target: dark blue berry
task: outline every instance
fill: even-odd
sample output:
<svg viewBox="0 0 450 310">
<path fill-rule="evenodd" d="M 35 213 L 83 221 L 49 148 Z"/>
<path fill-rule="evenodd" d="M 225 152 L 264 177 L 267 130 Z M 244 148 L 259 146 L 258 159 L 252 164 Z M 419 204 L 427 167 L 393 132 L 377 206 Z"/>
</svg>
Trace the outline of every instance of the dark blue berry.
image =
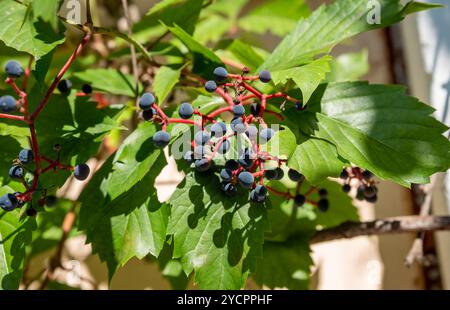
<svg viewBox="0 0 450 310">
<path fill-rule="evenodd" d="M 260 196 L 266 196 L 268 191 L 266 187 L 262 185 L 257 185 L 254 190 L 257 195 Z"/>
<path fill-rule="evenodd" d="M 217 89 L 217 85 L 215 81 L 207 81 L 205 84 L 205 90 L 210 93 L 212 93 L 216 91 Z"/>
<path fill-rule="evenodd" d="M 343 192 L 348 193 L 351 191 L 351 186 L 348 184 L 344 184 L 342 187 Z"/>
<path fill-rule="evenodd" d="M 357 200 L 361 200 L 361 201 L 365 199 L 364 195 L 365 187 L 366 186 L 362 185 L 358 187 L 356 197 Z"/>
<path fill-rule="evenodd" d="M 327 199 L 328 197 L 328 191 L 325 189 L 320 189 L 318 193 L 321 199 Z"/>
<path fill-rule="evenodd" d="M 153 94 L 151 93 L 146 93 L 140 98 L 139 105 L 140 109 L 145 110 L 143 111 L 151 109 L 156 100 Z"/>
<path fill-rule="evenodd" d="M 304 182 L 305 180 L 305 176 L 297 171 L 293 169 L 289 169 L 288 174 L 288 176 L 292 181 L 297 182 Z"/>
<path fill-rule="evenodd" d="M 183 157 L 187 164 L 188 163 L 190 166 L 194 161 L 194 152 L 190 151 L 189 151 L 185 153 Z"/>
<path fill-rule="evenodd" d="M 271 140 L 275 134 L 275 132 L 273 129 L 269 128 L 266 128 L 262 129 L 259 136 L 260 136 L 260 143 L 263 144 L 264 144 Z"/>
<path fill-rule="evenodd" d="M 65 79 L 60 81 L 57 87 L 59 91 L 63 94 L 69 94 L 72 88 L 72 82 L 69 80 Z"/>
<path fill-rule="evenodd" d="M 295 105 L 296 109 L 301 111 L 302 109 L 303 111 L 303 106 L 302 102 L 298 101 L 297 101 Z"/>
<path fill-rule="evenodd" d="M 179 109 L 179 113 L 180 117 L 184 119 L 188 119 L 192 117 L 194 112 L 194 110 L 191 104 L 189 103 L 182 103 Z"/>
<path fill-rule="evenodd" d="M 266 199 L 266 195 L 258 195 L 256 192 L 256 190 L 252 190 L 254 191 L 251 191 L 250 196 L 251 201 L 255 203 L 263 203 Z"/>
<path fill-rule="evenodd" d="M 375 195 L 372 197 L 367 197 L 366 200 L 367 202 L 372 203 L 376 203 L 378 199 L 378 197 L 379 196 Z"/>
<path fill-rule="evenodd" d="M 227 182 L 231 181 L 233 177 L 233 173 L 232 170 L 230 170 L 225 168 L 221 170 L 220 175 L 220 176 L 223 181 L 227 181 Z"/>
<path fill-rule="evenodd" d="M 200 172 L 205 172 L 209 170 L 211 166 L 211 162 L 207 159 L 198 159 L 200 160 L 196 160 L 195 163 L 196 170 Z"/>
<path fill-rule="evenodd" d="M 194 158 L 197 159 L 202 159 L 206 153 L 205 150 L 204 146 L 200 145 L 197 145 L 194 149 Z"/>
<path fill-rule="evenodd" d="M 306 197 L 304 196 L 305 195 L 299 194 L 295 196 L 294 201 L 295 206 L 300 207 L 301 207 L 305 204 L 306 200 Z"/>
<path fill-rule="evenodd" d="M 27 164 L 33 161 L 34 158 L 33 151 L 29 149 L 25 149 L 21 150 L 18 157 L 19 161 L 23 164 Z"/>
<path fill-rule="evenodd" d="M 156 109 L 152 108 L 151 108 L 147 110 L 144 110 L 142 113 L 142 117 L 143 115 L 144 120 L 149 121 L 151 121 L 156 114 L 157 116 L 157 112 Z"/>
<path fill-rule="evenodd" d="M 233 112 L 236 118 L 237 117 L 242 117 L 245 113 L 245 109 L 243 105 L 239 104 L 238 105 L 234 105 L 233 108 Z"/>
<path fill-rule="evenodd" d="M 83 93 L 87 94 L 91 94 L 93 91 L 92 86 L 88 84 L 84 84 L 83 86 L 82 84 L 82 89 Z"/>
<path fill-rule="evenodd" d="M 58 198 L 56 196 L 50 195 L 45 198 L 45 203 L 47 207 L 52 207 L 57 204 Z"/>
<path fill-rule="evenodd" d="M 211 137 L 209 133 L 206 131 L 198 131 L 195 135 L 194 139 L 196 144 L 199 145 L 204 145 L 208 143 Z"/>
<path fill-rule="evenodd" d="M 229 196 L 233 196 L 237 194 L 238 190 L 236 186 L 234 184 L 230 183 L 223 182 L 221 186 L 222 191 Z"/>
<path fill-rule="evenodd" d="M 228 73 L 226 69 L 222 67 L 217 67 L 213 72 L 215 80 L 218 82 L 222 82 L 226 80 Z"/>
<path fill-rule="evenodd" d="M 318 203 L 318 207 L 321 212 L 327 212 L 329 209 L 329 200 L 327 199 L 320 199 Z"/>
<path fill-rule="evenodd" d="M 366 170 L 362 172 L 362 177 L 363 179 L 368 181 L 368 180 L 372 179 L 374 175 L 371 172 L 367 170 Z"/>
<path fill-rule="evenodd" d="M 18 201 L 17 197 L 13 194 L 6 194 L 1 197 L 0 198 L 0 208 L 7 212 L 8 212 L 12 211 L 18 207 Z"/>
<path fill-rule="evenodd" d="M 217 122 L 211 126 L 211 135 L 214 137 L 221 137 L 225 135 L 227 131 L 227 127 L 225 123 L 221 122 Z"/>
<path fill-rule="evenodd" d="M 279 177 L 278 176 L 277 170 L 273 169 L 274 170 L 266 170 L 264 176 L 269 180 L 275 180 Z"/>
<path fill-rule="evenodd" d="M 229 140 L 224 140 L 223 142 L 218 148 L 217 152 L 220 154 L 226 154 L 229 150 L 231 146 L 231 144 Z"/>
<path fill-rule="evenodd" d="M 256 126 L 252 125 L 251 125 L 247 127 L 246 132 L 245 132 L 248 138 L 253 141 L 256 140 L 256 139 L 258 135 L 258 130 Z"/>
<path fill-rule="evenodd" d="M 275 179 L 275 180 L 279 180 L 283 179 L 284 175 L 284 171 L 280 168 L 276 168 L 275 170 L 276 170 L 277 175 Z"/>
<path fill-rule="evenodd" d="M 254 162 L 253 154 L 251 150 L 248 148 L 246 148 L 242 153 L 240 156 L 239 163 L 242 167 L 247 168 L 249 168 L 253 166 Z"/>
<path fill-rule="evenodd" d="M 245 188 L 249 188 L 253 185 L 254 181 L 254 177 L 250 172 L 244 171 L 238 175 L 238 180 L 241 186 L 242 186 Z"/>
<path fill-rule="evenodd" d="M 377 195 L 377 188 L 374 186 L 368 186 L 364 188 L 364 196 L 367 200 L 368 199 L 372 198 Z"/>
<path fill-rule="evenodd" d="M 271 80 L 271 76 L 270 72 L 266 70 L 262 70 L 261 72 L 260 70 L 259 78 L 261 82 L 266 83 L 270 82 Z"/>
<path fill-rule="evenodd" d="M 13 97 L 8 95 L 0 98 L 0 111 L 5 113 L 9 113 L 15 111 L 17 107 L 16 99 Z"/>
<path fill-rule="evenodd" d="M 231 122 L 231 129 L 235 132 L 239 134 L 241 134 L 245 132 L 246 130 L 246 126 L 240 117 L 235 117 Z"/>
<path fill-rule="evenodd" d="M 154 136 L 153 137 L 153 143 L 154 143 L 156 147 L 163 148 L 169 145 L 170 141 L 170 136 L 168 132 L 163 130 L 156 132 Z"/>
<path fill-rule="evenodd" d="M 21 64 L 16 61 L 10 61 L 6 64 L 5 69 L 5 70 L 7 74 L 10 78 L 20 78 L 24 73 L 24 71 L 21 65 Z"/>
<path fill-rule="evenodd" d="M 34 208 L 30 208 L 26 210 L 26 215 L 30 217 L 35 217 L 37 214 L 37 210 L 34 209 Z"/>
<path fill-rule="evenodd" d="M 75 166 L 74 171 L 74 177 L 78 180 L 83 181 L 87 179 L 90 173 L 90 169 L 88 165 L 83 163 L 84 164 L 79 164 Z"/>
<path fill-rule="evenodd" d="M 228 160 L 225 164 L 225 168 L 231 170 L 231 171 L 235 171 L 239 169 L 240 167 L 240 163 L 235 160 Z"/>
<path fill-rule="evenodd" d="M 24 176 L 24 169 L 20 166 L 14 165 L 16 166 L 12 166 L 9 171 L 9 176 L 13 179 L 22 179 Z"/>
<path fill-rule="evenodd" d="M 259 116 L 261 109 L 261 105 L 259 103 L 255 103 L 250 106 L 250 111 L 252 115 L 256 117 Z"/>
<path fill-rule="evenodd" d="M 341 172 L 340 177 L 341 179 L 345 180 L 349 178 L 349 174 L 347 170 L 345 169 Z"/>
</svg>

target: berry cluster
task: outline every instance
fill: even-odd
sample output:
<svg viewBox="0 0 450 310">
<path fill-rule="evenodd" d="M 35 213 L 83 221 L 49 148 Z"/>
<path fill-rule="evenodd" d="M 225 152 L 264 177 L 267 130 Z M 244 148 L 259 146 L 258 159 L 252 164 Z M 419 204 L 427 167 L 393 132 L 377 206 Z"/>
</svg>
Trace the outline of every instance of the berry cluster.
<svg viewBox="0 0 450 310">
<path fill-rule="evenodd" d="M 40 112 L 48 101 L 50 96 L 57 87 L 62 94 L 69 94 L 73 84 L 68 80 L 61 81 L 57 78 L 50 88 L 48 94 L 33 113 L 29 113 L 26 87 L 30 69 L 24 70 L 18 62 L 14 61 L 10 61 L 6 64 L 5 69 L 7 76 L 6 83 L 10 85 L 19 98 L 17 101 L 14 97 L 8 95 L 0 98 L 0 118 L 15 120 L 24 122 L 29 126 L 30 132 L 30 141 L 31 149 L 22 149 L 14 161 L 9 171 L 9 177 L 14 180 L 21 182 L 25 188 L 25 192 L 8 193 L 0 197 L 0 208 L 8 212 L 22 207 L 28 203 L 29 207 L 26 211 L 27 216 L 35 216 L 37 212 L 32 205 L 33 197 L 36 192 L 41 192 L 41 197 L 38 202 L 41 206 L 46 205 L 50 207 L 56 203 L 56 197 L 51 195 L 47 195 L 48 189 L 38 189 L 39 178 L 42 174 L 59 170 L 67 170 L 72 171 L 75 178 L 81 181 L 86 180 L 90 173 L 90 169 L 88 165 L 84 164 L 79 164 L 74 167 L 63 164 L 59 162 L 61 147 L 56 144 L 54 148 L 57 153 L 57 159 L 54 160 L 41 154 L 39 148 L 35 126 L 35 122 Z M 92 88 L 86 84 L 83 88 L 84 94 L 92 93 Z M 24 76 L 22 88 L 17 87 L 16 80 Z M 14 112 L 19 112 L 16 114 L 11 114 Z M 64 72 L 62 70 L 61 77 Z"/>
<path fill-rule="evenodd" d="M 345 193 L 349 193 L 352 188 L 352 183 L 357 185 L 357 189 L 356 198 L 359 200 L 365 200 L 371 203 L 376 203 L 378 199 L 378 189 L 376 185 L 376 181 L 374 179 L 374 175 L 370 171 L 361 169 L 356 167 L 351 167 L 353 168 L 344 169 L 341 174 L 340 177 L 344 182 L 342 189 Z"/>
<path fill-rule="evenodd" d="M 286 161 L 270 154 L 263 150 L 263 146 L 269 142 L 276 134 L 277 130 L 270 127 L 264 118 L 266 114 L 271 114 L 280 120 L 284 119 L 282 115 L 270 109 L 266 104 L 270 99 L 281 98 L 295 105 L 299 110 L 303 110 L 303 105 L 300 100 L 295 99 L 283 93 L 265 94 L 249 84 L 258 81 L 268 84 L 271 80 L 270 72 L 263 70 L 256 76 L 248 76 L 249 70 L 245 67 L 241 74 L 232 74 L 222 67 L 218 67 L 213 72 L 214 80 L 204 81 L 199 79 L 207 92 L 219 94 L 228 105 L 216 109 L 208 114 L 204 114 L 190 103 L 182 103 L 178 109 L 179 118 L 171 118 L 167 116 L 157 103 L 157 99 L 152 93 L 146 93 L 140 98 L 139 105 L 144 120 L 162 124 L 162 129 L 154 134 L 153 141 L 155 146 L 161 148 L 168 146 L 172 138 L 167 130 L 169 124 L 181 123 L 195 126 L 196 131 L 191 142 L 192 148 L 183 154 L 183 158 L 189 165 L 193 165 L 198 172 L 204 172 L 212 170 L 217 167 L 215 162 L 216 156 L 220 159 L 225 158 L 223 166 L 218 169 L 222 181 L 221 188 L 225 194 L 232 196 L 238 193 L 239 187 L 250 191 L 250 201 L 257 203 L 263 203 L 266 199 L 269 192 L 294 200 L 296 206 L 301 207 L 307 202 L 317 206 L 322 211 L 326 211 L 329 206 L 327 191 L 323 189 L 319 190 L 320 202 L 312 201 L 307 198 L 318 189 L 314 188 L 304 195 L 299 193 L 301 185 L 306 179 L 300 172 L 290 169 L 288 173 L 289 179 L 299 184 L 296 195 L 278 191 L 267 184 L 272 181 L 279 181 L 285 177 Z M 229 155 L 232 148 L 232 139 L 243 139 L 248 143 L 242 150 L 238 150 L 235 158 Z M 226 123 L 227 115 L 230 121 Z"/>
</svg>

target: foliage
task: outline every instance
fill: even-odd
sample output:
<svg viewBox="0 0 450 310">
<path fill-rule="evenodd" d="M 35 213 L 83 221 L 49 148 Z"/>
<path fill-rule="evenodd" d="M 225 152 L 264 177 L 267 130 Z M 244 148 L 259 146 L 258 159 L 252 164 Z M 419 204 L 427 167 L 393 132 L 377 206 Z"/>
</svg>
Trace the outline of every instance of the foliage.
<svg viewBox="0 0 450 310">
<path fill-rule="evenodd" d="M 432 117 L 433 109 L 407 94 L 402 86 L 374 85 L 356 80 L 368 72 L 367 51 L 333 57 L 331 53 L 336 45 L 360 33 L 400 22 L 406 15 L 435 6 L 412 1 L 403 6 L 399 0 L 380 0 L 383 17 L 381 24 L 369 25 L 365 19 L 371 10 L 365 0 L 338 0 L 311 13 L 306 1 L 269 0 L 248 11 L 248 0 L 162 0 L 133 26 L 133 36 L 98 27 L 92 29 L 115 39 L 116 47 L 105 55 L 93 51 L 89 44 L 64 76 L 73 82 L 73 92 L 67 95 L 56 90 L 36 120 L 36 130 L 42 154 L 53 154 L 55 144 L 60 145 L 59 162 L 73 166 L 95 157 L 106 160 L 87 185 L 77 202 L 62 199 L 54 209 L 39 207 L 37 219 L 26 217 L 24 210 L 0 211 L 0 288 L 18 289 L 25 265 L 32 256 L 57 247 L 64 216 L 75 203 L 78 219 L 69 236 L 84 233 L 94 252 L 107 264 L 110 277 L 132 258 L 156 257 L 162 272 L 177 289 L 186 287 L 190 276 L 201 289 L 242 289 L 251 275 L 260 286 L 308 289 L 311 261 L 308 239 L 319 227 L 332 227 L 358 218 L 350 199 L 330 177 L 338 177 L 344 167 L 356 166 L 370 171 L 380 179 L 393 181 L 407 187 L 414 183 L 427 183 L 433 173 L 447 170 L 450 165 L 450 143 L 442 134 L 448 129 Z M 227 104 L 218 96 L 205 92 L 202 80 L 213 79 L 212 71 L 225 63 L 239 63 L 256 74 L 262 69 L 271 70 L 273 82 L 254 86 L 270 94 L 284 92 L 304 103 L 301 107 L 277 99 L 268 103 L 268 109 L 282 116 L 284 129 L 274 139 L 282 144 L 278 156 L 285 158 L 289 167 L 302 172 L 308 188 L 320 186 L 328 190 L 331 205 L 328 213 L 321 213 L 311 202 L 298 209 L 291 200 L 273 196 L 264 204 L 250 203 L 246 191 L 231 199 L 222 193 L 217 173 L 200 174 L 188 171 L 182 161 L 177 162 L 187 175 L 167 202 L 159 202 L 154 182 L 166 164 L 164 152 L 152 144 L 152 137 L 159 130 L 156 125 L 146 122 L 136 126 L 134 101 L 146 90 L 156 93 L 158 107 L 164 107 L 169 117 L 178 117 L 175 105 L 188 100 L 205 115 Z M 81 25 L 62 23 L 57 17 L 60 1 L 35 0 L 25 1 L 2 0 L 0 4 L 0 63 L 14 57 L 26 69 L 31 56 L 31 74 L 26 89 L 31 110 L 37 108 L 56 74 L 79 42 Z M 21 148 L 30 148 L 27 124 L 2 117 L 0 121 L 0 195 L 25 191 L 24 184 L 8 177 L 8 170 Z M 64 169 L 39 178 L 39 187 L 55 193 L 67 180 L 71 173 Z M 130 63 L 129 42 L 137 48 L 141 77 L 137 90 L 131 69 L 126 73 L 119 69 Z M 295 194 L 295 184 L 286 179 L 269 182 L 277 191 Z M 273 51 L 264 46 L 262 36 L 269 33 L 279 41 Z M 92 86 L 93 95 L 77 96 L 85 83 Z M 187 128 L 171 126 L 182 134 Z M 2 84 L 2 93 L 13 94 Z M 33 193 L 32 202 L 36 205 L 39 198 Z"/>
</svg>

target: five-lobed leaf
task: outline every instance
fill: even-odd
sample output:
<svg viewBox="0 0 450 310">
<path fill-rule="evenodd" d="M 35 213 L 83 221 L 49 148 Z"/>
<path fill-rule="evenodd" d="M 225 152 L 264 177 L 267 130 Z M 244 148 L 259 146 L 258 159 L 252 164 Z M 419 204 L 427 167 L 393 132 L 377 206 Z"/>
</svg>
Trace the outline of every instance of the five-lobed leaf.
<svg viewBox="0 0 450 310">
<path fill-rule="evenodd" d="M 65 41 L 65 37 L 61 34 L 55 33 L 50 23 L 38 18 L 34 18 L 32 9 L 26 5 L 14 0 L 2 0 L 2 8 L 0 16 L 0 40 L 4 42 L 7 46 L 11 47 L 19 51 L 28 53 L 38 60 L 50 52 L 56 47 Z"/>
<path fill-rule="evenodd" d="M 400 184 L 408 186 L 412 183 L 429 183 L 429 176 L 436 172 L 447 170 L 450 166 L 450 142 L 442 135 L 448 128 L 430 115 L 435 111 L 415 98 L 406 95 L 404 87 L 381 85 L 373 85 L 363 82 L 348 82 L 321 85 L 310 101 L 308 112 L 302 113 L 287 113 L 288 117 L 297 121 L 303 131 L 313 137 L 326 140 L 334 144 L 338 151 L 339 155 L 356 165 L 371 171 L 381 178 L 390 179 Z"/>
<path fill-rule="evenodd" d="M 236 198 L 229 198 L 221 191 L 219 178 L 211 174 L 202 175 L 190 172 L 169 201 L 171 212 L 168 228 L 168 234 L 173 235 L 174 249 L 173 258 L 180 258 L 184 269 L 188 275 L 193 269 L 195 273 L 195 281 L 201 288 L 214 289 L 239 289 L 243 287 L 250 271 L 254 270 L 257 257 L 261 256 L 265 223 L 265 207 L 261 205 L 254 205 L 249 202 L 248 195 L 239 194 Z"/>
<path fill-rule="evenodd" d="M 417 8 L 417 2 L 411 2 L 406 6 L 402 6 L 399 0 L 379 0 L 381 19 L 380 23 L 371 23 L 367 22 L 368 16 L 372 16 L 376 7 L 368 5 L 368 0 L 336 0 L 334 3 L 328 6 L 323 5 L 316 10 L 307 18 L 301 19 L 294 30 L 288 35 L 283 40 L 266 60 L 262 67 L 273 71 L 287 69 L 298 66 L 311 61 L 316 56 L 320 54 L 329 52 L 335 45 L 349 38 L 362 32 L 385 27 L 400 21 L 408 14 L 414 12 L 413 8 Z M 427 6 L 422 9 L 432 8 L 434 6 Z"/>
<path fill-rule="evenodd" d="M 165 163 L 164 157 L 160 156 L 153 166 L 146 170 L 147 174 L 131 188 L 123 192 L 116 199 L 112 199 L 109 193 L 111 189 L 109 184 L 114 175 L 112 159 L 111 157 L 95 175 L 93 179 L 80 197 L 81 206 L 79 227 L 86 232 L 88 242 L 92 243 L 94 252 L 98 253 L 100 258 L 107 263 L 110 280 L 118 268 L 122 266 L 130 259 L 134 257 L 141 259 L 149 254 L 157 257 L 164 246 L 168 219 L 170 211 L 166 205 L 162 205 L 159 201 L 154 186 L 155 179 Z"/>
</svg>

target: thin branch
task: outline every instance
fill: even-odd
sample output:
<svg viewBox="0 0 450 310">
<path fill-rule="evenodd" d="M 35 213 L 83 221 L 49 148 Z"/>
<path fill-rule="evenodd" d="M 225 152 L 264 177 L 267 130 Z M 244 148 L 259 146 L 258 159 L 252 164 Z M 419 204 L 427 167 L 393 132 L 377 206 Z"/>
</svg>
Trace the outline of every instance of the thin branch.
<svg viewBox="0 0 450 310">
<path fill-rule="evenodd" d="M 311 239 L 311 243 L 316 243 L 341 239 L 346 239 L 361 236 L 393 234 L 431 231 L 450 230 L 450 216 L 407 216 L 403 217 L 398 217 L 359 223 L 349 222 L 343 224 L 337 227 L 323 230 L 316 233 Z"/>
<path fill-rule="evenodd" d="M 423 246 L 425 235 L 425 233 L 421 232 L 417 236 L 412 245 L 410 250 L 405 258 L 405 265 L 410 268 L 416 261 L 420 263 L 424 263 L 424 253 Z M 433 175 L 429 184 L 422 186 L 423 192 L 425 197 L 420 207 L 420 216 L 426 216 L 431 214 L 432 197 L 432 193 L 437 180 L 437 176 Z"/>
<path fill-rule="evenodd" d="M 133 74 L 135 81 L 135 87 L 136 101 L 139 94 L 139 81 L 138 68 L 136 52 L 136 48 L 134 44 L 130 43 L 132 66 Z M 132 36 L 132 23 L 131 18 L 129 13 L 128 2 L 127 0 L 122 0 L 122 4 L 124 12 L 125 17 L 127 21 L 128 34 L 131 39 Z"/>
<path fill-rule="evenodd" d="M 93 25 L 93 22 L 91 10 L 90 0 L 86 0 L 86 12 L 87 24 L 89 25 Z"/>
</svg>

